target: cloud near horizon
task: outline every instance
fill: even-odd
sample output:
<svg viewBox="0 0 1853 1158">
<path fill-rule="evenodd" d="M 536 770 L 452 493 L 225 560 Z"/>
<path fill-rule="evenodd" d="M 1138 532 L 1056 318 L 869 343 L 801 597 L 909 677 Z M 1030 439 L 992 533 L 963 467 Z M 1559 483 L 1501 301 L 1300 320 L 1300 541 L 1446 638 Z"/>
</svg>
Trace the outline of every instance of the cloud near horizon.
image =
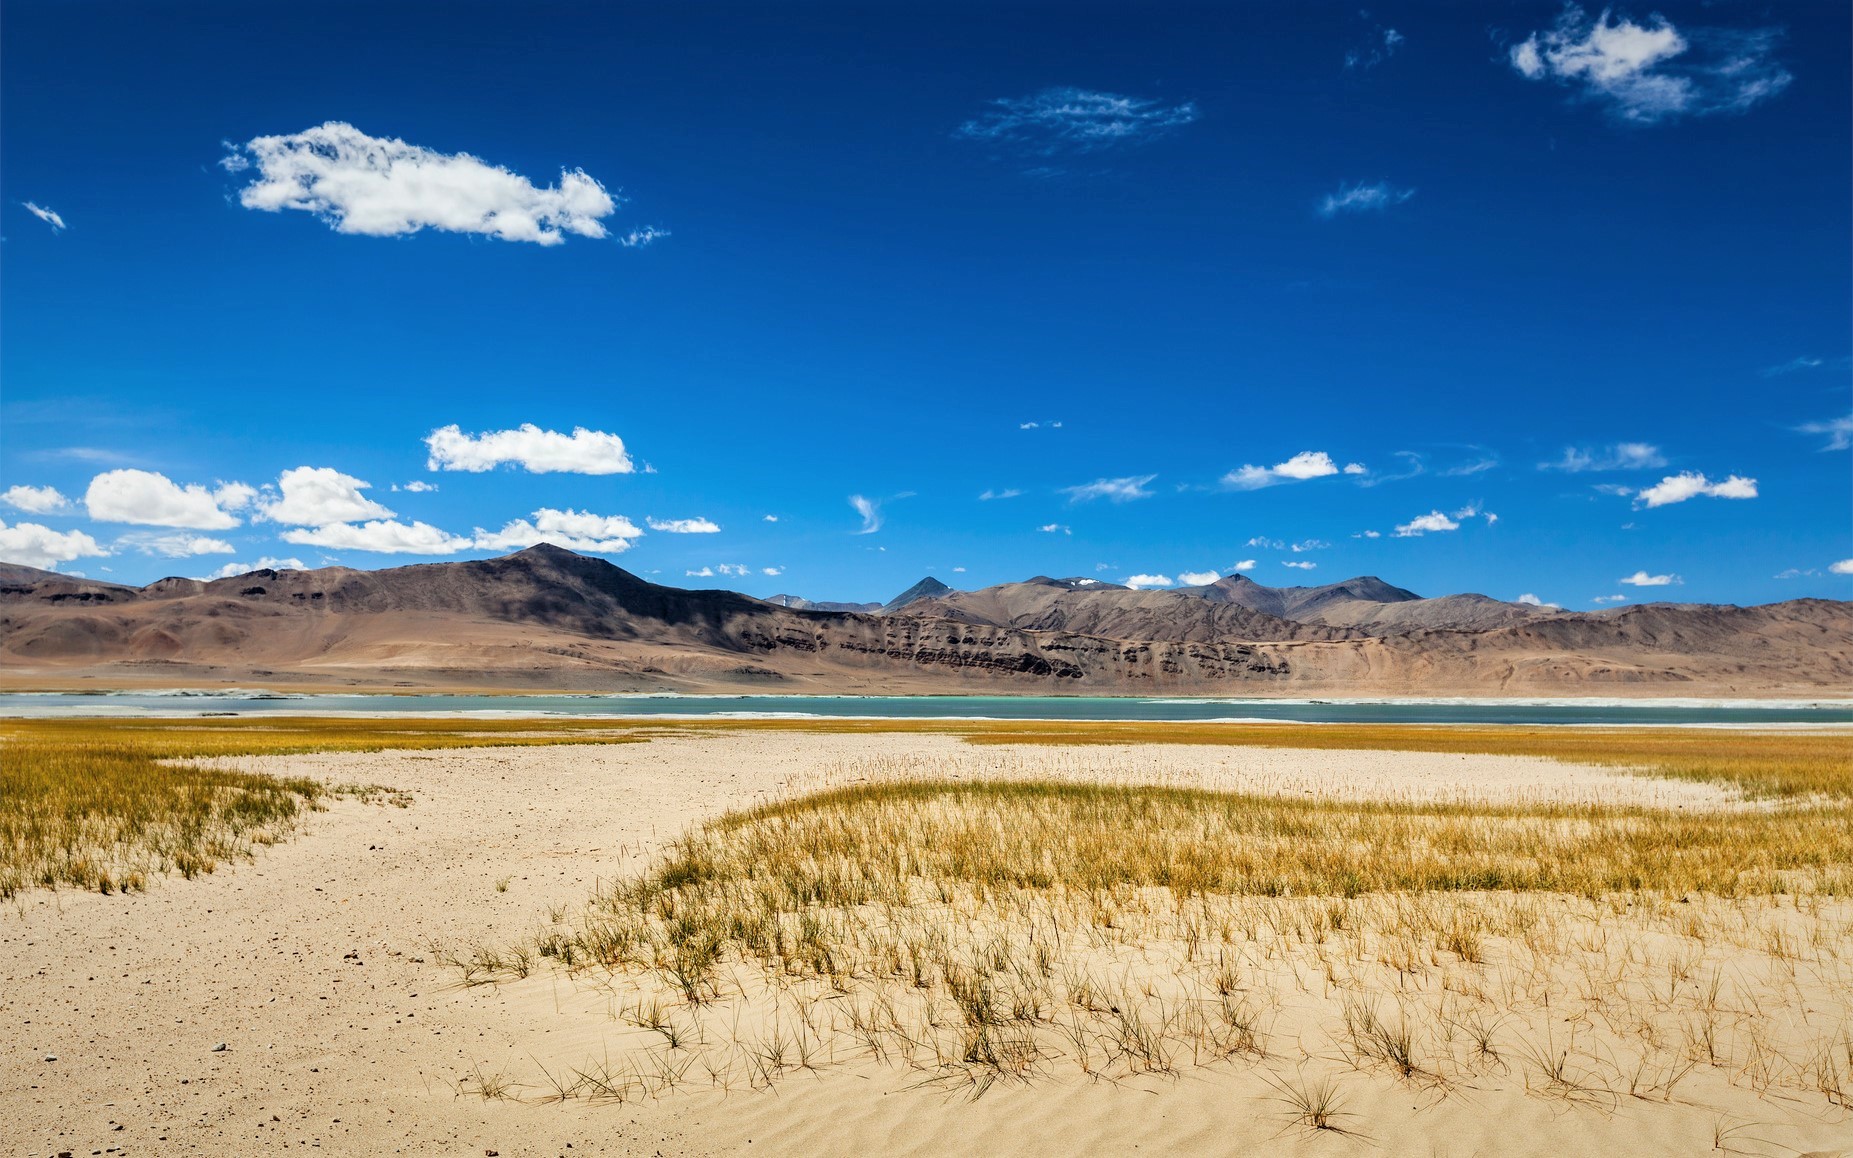
<svg viewBox="0 0 1853 1158">
<path fill-rule="evenodd" d="M 518 428 L 484 432 L 476 435 L 465 434 L 457 423 L 438 428 L 425 437 L 428 453 L 427 470 L 481 473 L 503 466 L 515 466 L 532 473 L 571 473 L 591 475 L 630 474 L 636 469 L 619 435 L 575 426 L 571 435 L 541 428 L 532 423 L 523 423 Z"/>
<path fill-rule="evenodd" d="M 221 483 L 212 491 L 199 484 L 178 485 L 161 473 L 135 469 L 117 469 L 94 476 L 87 489 L 83 502 L 90 517 L 96 521 L 205 530 L 224 530 L 241 525 L 241 519 L 229 512 L 247 507 L 259 496 L 256 489 L 242 483 Z"/>
<path fill-rule="evenodd" d="M 1684 584 L 1684 580 L 1678 574 L 1651 574 L 1644 570 L 1638 570 L 1634 574 L 1617 580 L 1620 584 L 1641 587 L 1652 587 Z"/>
<path fill-rule="evenodd" d="M 59 532 L 40 524 L 23 522 L 9 525 L 5 520 L 0 520 L 0 560 L 43 570 L 55 570 L 57 564 L 83 557 L 107 556 L 110 552 L 88 534 L 79 531 Z"/>
<path fill-rule="evenodd" d="M 256 177 L 238 193 L 245 208 L 273 212 L 289 209 L 311 212 L 337 232 L 374 236 L 410 235 L 427 228 L 551 246 L 561 244 L 567 234 L 599 239 L 608 235 L 600 220 L 616 211 L 617 202 L 599 182 L 580 169 L 562 169 L 558 185 L 542 188 L 505 168 L 493 166 L 467 153 L 446 154 L 393 138 L 371 136 L 345 122 L 331 121 L 298 133 L 257 137 L 242 145 L 227 143 L 228 153 L 220 165 L 232 173 L 256 169 Z"/>
<path fill-rule="evenodd" d="M 365 497 L 362 493 L 371 484 L 333 469 L 304 466 L 282 471 L 277 486 L 281 497 L 259 499 L 257 517 L 270 521 L 297 525 L 318 526 L 393 518 L 392 510 Z"/>
</svg>

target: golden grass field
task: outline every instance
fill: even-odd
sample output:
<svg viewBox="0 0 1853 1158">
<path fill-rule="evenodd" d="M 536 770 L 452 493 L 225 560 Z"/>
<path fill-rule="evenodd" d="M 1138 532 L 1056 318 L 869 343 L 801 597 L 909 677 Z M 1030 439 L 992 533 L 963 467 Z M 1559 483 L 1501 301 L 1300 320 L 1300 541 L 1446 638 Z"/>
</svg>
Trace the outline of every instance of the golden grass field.
<svg viewBox="0 0 1853 1158">
<path fill-rule="evenodd" d="M 1252 1072 L 1293 1130 L 1368 1137 L 1371 1124 L 1348 1105 L 1348 1083 L 1361 1074 L 1433 1100 L 1501 1081 L 1571 1106 L 1611 1111 L 1625 1099 L 1708 1106 L 1745 1091 L 1847 1121 L 1853 1079 L 1853 748 L 1846 733 L 1785 731 L 812 721 L 661 723 L 283 719 L 260 721 L 13 721 L 0 725 L 0 894 L 39 886 L 146 887 L 156 872 L 196 872 L 283 837 L 331 788 L 187 762 L 188 757 L 630 741 L 724 731 L 948 734 L 964 738 L 980 762 L 1010 746 L 997 775 L 947 780 L 902 763 L 859 768 L 857 780 L 730 811 L 695 825 L 638 870 L 479 943 L 438 946 L 436 956 L 466 985 L 525 985 L 551 972 L 608 990 L 612 1014 L 638 1035 L 632 1048 L 565 1068 L 475 1072 L 457 1089 L 486 1099 L 625 1101 L 695 1088 L 766 1088 L 789 1076 L 877 1064 L 973 1095 L 1003 1083 L 1078 1077 L 1115 1082 L 1223 1070 Z M 1716 806 L 1690 808 L 1532 800 L 1351 799 L 1039 779 L 1021 764 L 1049 746 L 1150 744 L 1534 755 L 1728 788 Z"/>
</svg>

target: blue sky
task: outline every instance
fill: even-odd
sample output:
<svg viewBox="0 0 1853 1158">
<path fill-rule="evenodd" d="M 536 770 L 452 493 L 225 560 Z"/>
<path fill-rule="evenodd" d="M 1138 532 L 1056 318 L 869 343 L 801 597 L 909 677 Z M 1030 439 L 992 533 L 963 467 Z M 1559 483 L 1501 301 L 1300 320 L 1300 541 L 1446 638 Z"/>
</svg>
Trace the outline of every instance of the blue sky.
<svg viewBox="0 0 1853 1158">
<path fill-rule="evenodd" d="M 132 583 L 282 560 L 367 567 L 492 555 L 540 539 L 591 550 L 659 582 L 841 599 L 887 598 L 926 572 L 966 588 L 1043 573 L 1179 583 L 1238 567 L 1276 586 L 1374 573 L 1427 594 L 1469 590 L 1591 608 L 1598 599 L 1758 602 L 1809 595 L 1853 598 L 1849 15 L 1844 5 L 1712 3 L 1584 11 L 1552 3 L 1355 5 L 183 5 L 16 1 L 0 37 L 0 557 Z"/>
</svg>

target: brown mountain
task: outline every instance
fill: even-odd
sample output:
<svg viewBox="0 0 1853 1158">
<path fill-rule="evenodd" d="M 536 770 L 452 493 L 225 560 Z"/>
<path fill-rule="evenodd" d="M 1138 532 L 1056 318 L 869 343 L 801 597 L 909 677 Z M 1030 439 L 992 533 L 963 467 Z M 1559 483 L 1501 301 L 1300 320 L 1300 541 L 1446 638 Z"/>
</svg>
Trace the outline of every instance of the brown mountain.
<svg viewBox="0 0 1853 1158">
<path fill-rule="evenodd" d="M 728 591 L 688 591 L 651 584 L 603 560 L 544 545 L 502 558 L 380 570 L 261 571 L 218 581 L 167 579 L 138 588 L 0 566 L 0 672 L 7 687 L 215 686 L 260 683 L 272 686 L 588 690 L 967 691 L 1106 694 L 1821 694 L 1853 685 L 1853 604 L 1809 599 L 1752 608 L 1659 604 L 1589 615 L 1531 609 L 1504 626 L 1371 634 L 1356 624 L 1316 622 L 1354 604 L 1393 609 L 1445 603 L 1358 580 L 1281 596 L 1280 615 L 1196 590 L 1145 593 L 1091 581 L 1040 579 L 973 592 L 944 592 L 883 615 L 783 607 Z"/>
</svg>

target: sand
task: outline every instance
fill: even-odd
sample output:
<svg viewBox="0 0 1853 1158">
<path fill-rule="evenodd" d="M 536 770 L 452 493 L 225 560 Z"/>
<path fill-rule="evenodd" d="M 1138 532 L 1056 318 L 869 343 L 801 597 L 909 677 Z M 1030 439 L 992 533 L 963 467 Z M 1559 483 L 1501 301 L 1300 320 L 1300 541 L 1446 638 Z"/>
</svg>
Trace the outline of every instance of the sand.
<svg viewBox="0 0 1853 1158">
<path fill-rule="evenodd" d="M 769 796 L 930 764 L 973 775 L 1053 763 L 1060 775 L 1397 797 L 1596 799 L 1690 808 L 1727 803 L 1718 789 L 1516 757 L 1146 746 L 1065 750 L 972 749 L 947 736 L 825 736 L 744 732 L 663 737 L 643 744 L 286 757 L 240 763 L 337 781 L 386 783 L 416 798 L 407 810 L 339 800 L 291 841 L 195 881 L 163 880 L 142 896 L 30 893 L 0 918 L 0 1154 L 237 1154 L 318 1149 L 340 1154 L 807 1154 L 1342 1153 L 1419 1155 L 1706 1152 L 1720 1136 L 1744 1153 L 1853 1150 L 1853 1118 L 1819 1096 L 1766 1093 L 1725 1072 L 1696 1073 L 1670 1100 L 1621 1096 L 1595 1104 L 1527 1089 L 1520 1068 L 1439 1090 L 1336 1064 L 1319 1042 L 1307 1045 L 1347 1092 L 1352 1137 L 1292 1127 L 1270 1082 L 1295 1073 L 1290 1058 L 1106 1083 L 1065 1073 L 1031 1085 L 1000 1085 L 976 1100 L 907 1069 L 841 1055 L 835 1064 L 788 1075 L 770 1090 L 689 1088 L 625 1104 L 544 1100 L 545 1076 L 635 1048 L 640 1032 L 612 1018 L 623 987 L 542 967 L 525 982 L 465 988 L 429 947 L 510 942 L 543 923 L 548 908 L 581 904 L 599 880 L 625 871 L 693 821 Z M 482 1098 L 483 1079 L 507 1078 L 516 1097 Z M 1845 1016 L 1845 1008 L 1810 991 L 1820 1017 Z"/>
</svg>

